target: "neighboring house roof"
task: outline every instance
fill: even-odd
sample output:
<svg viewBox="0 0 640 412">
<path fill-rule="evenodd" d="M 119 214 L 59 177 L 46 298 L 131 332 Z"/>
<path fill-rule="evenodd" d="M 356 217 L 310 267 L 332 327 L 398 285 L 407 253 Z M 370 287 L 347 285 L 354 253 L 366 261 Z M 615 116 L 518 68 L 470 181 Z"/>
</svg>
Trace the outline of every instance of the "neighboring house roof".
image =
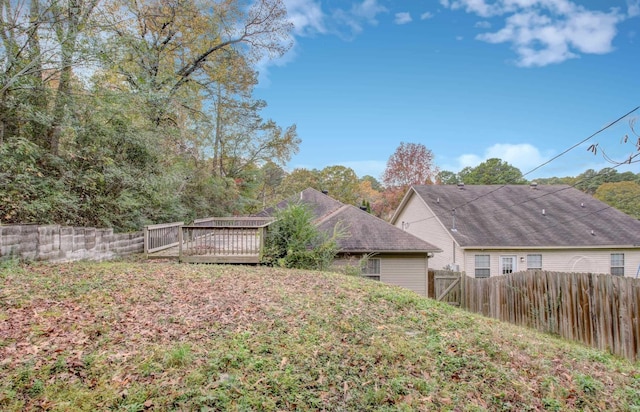
<svg viewBox="0 0 640 412">
<path fill-rule="evenodd" d="M 465 186 L 443 185 L 418 185 L 411 188 L 392 219 L 393 224 L 398 218 L 398 214 L 413 194 L 419 196 L 461 247 L 603 247 L 619 246 L 626 247 L 640 247 L 640 221 L 568 185 L 469 185 Z"/>
<path fill-rule="evenodd" d="M 311 188 L 307 188 L 295 197 L 279 203 L 275 208 L 268 208 L 257 215 L 262 216 L 272 216 L 276 209 L 281 209 L 294 202 L 300 202 L 310 206 L 315 218 L 315 223 L 320 230 L 331 233 L 337 225 L 346 231 L 347 236 L 338 240 L 338 245 L 341 253 L 417 253 L 440 252 L 441 249 L 410 234 L 369 213 L 351 205 L 344 204 L 323 193 Z"/>
</svg>

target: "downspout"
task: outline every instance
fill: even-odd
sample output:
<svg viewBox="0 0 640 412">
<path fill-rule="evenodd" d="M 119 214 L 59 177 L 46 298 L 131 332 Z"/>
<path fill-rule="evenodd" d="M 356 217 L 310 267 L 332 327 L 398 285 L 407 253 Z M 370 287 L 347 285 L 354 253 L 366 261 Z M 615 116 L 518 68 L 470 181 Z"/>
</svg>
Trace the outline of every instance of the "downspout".
<svg viewBox="0 0 640 412">
<path fill-rule="evenodd" d="M 456 264 L 456 254 L 455 241 L 452 241 L 452 251 L 453 261 L 452 263 Z"/>
</svg>

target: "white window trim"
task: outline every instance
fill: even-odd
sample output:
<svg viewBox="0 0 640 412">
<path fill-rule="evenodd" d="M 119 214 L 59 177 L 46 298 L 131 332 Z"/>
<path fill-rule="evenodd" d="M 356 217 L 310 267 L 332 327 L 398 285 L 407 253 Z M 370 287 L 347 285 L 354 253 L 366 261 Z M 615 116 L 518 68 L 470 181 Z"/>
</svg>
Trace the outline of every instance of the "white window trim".
<svg viewBox="0 0 640 412">
<path fill-rule="evenodd" d="M 517 262 L 518 264 L 517 259 L 518 260 L 516 255 L 501 255 L 499 259 L 499 268 L 500 274 L 504 275 L 504 268 L 503 259 L 505 258 L 509 258 L 513 261 L 512 270 L 510 273 L 516 273 L 518 269 Z"/>
<path fill-rule="evenodd" d="M 477 278 L 487 278 L 491 276 L 491 255 L 489 254 L 478 254 L 474 255 L 474 276 Z M 484 267 L 484 266 L 479 267 L 478 265 L 477 267 L 477 257 L 479 257 L 480 256 L 487 256 L 489 260 L 488 261 L 488 266 Z M 487 271 L 486 276 L 482 275 L 478 277 L 478 270 Z"/>
<path fill-rule="evenodd" d="M 526 261 L 527 266 L 527 270 L 542 270 L 542 254 L 538 253 L 534 253 L 536 254 L 527 254 Z M 540 258 L 540 266 L 538 267 L 534 267 L 530 265 L 530 262 L 529 257 L 531 257 L 532 256 L 539 256 Z"/>
<path fill-rule="evenodd" d="M 624 277 L 625 275 L 625 255 L 626 254 L 617 252 L 615 253 L 611 253 L 610 258 L 610 273 L 614 276 L 619 276 Z M 621 256 L 621 265 L 617 266 L 614 266 L 614 255 L 617 256 Z M 613 273 L 616 271 L 613 269 L 620 269 L 620 273 Z"/>
</svg>

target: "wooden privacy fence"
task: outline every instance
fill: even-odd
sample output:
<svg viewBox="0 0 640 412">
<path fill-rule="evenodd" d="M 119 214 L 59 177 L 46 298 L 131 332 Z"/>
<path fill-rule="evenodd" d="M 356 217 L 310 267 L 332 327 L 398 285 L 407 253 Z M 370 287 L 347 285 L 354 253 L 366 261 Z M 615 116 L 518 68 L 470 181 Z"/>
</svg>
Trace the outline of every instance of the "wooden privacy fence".
<svg viewBox="0 0 640 412">
<path fill-rule="evenodd" d="M 182 222 L 172 222 L 174 223 L 159 224 L 146 226 L 144 229 L 144 251 L 145 255 L 174 247 L 178 245 L 180 228 L 184 223 Z"/>
<path fill-rule="evenodd" d="M 461 306 L 467 310 L 512 323 L 559 335 L 564 338 L 571 339 L 634 361 L 640 358 L 640 280 L 601 274 L 584 274 L 532 271 L 481 279 L 462 276 L 461 295 L 462 299 Z"/>
<path fill-rule="evenodd" d="M 455 306 L 460 306 L 461 296 L 461 273 L 444 270 L 434 270 L 430 269 L 428 272 L 428 289 L 427 296 L 439 301 L 443 301 Z"/>
</svg>

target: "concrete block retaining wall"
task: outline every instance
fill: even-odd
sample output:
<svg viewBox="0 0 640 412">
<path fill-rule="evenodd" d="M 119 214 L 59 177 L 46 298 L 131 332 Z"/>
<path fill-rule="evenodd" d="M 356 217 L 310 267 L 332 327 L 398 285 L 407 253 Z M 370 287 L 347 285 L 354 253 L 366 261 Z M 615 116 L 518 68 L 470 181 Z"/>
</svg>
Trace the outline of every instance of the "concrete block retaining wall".
<svg viewBox="0 0 640 412">
<path fill-rule="evenodd" d="M 142 253 L 144 248 L 143 232 L 113 234 L 113 229 L 103 229 L 76 227 L 70 227 L 55 225 L 10 225 L 8 226 L 0 226 L 0 259 L 12 256 L 27 260 L 42 260 L 59 262 L 81 260 L 104 260 L 135 253 Z"/>
</svg>

